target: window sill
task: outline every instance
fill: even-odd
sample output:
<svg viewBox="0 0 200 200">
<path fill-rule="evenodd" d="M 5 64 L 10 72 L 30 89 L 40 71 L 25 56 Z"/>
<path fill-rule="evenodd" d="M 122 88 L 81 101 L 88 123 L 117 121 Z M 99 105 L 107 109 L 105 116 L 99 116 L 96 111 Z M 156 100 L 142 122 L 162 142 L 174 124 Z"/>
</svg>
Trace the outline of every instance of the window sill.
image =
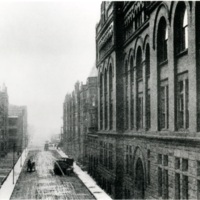
<svg viewBox="0 0 200 200">
<path fill-rule="evenodd" d="M 143 80 L 143 78 L 137 78 L 137 82 L 142 82 Z"/>
<path fill-rule="evenodd" d="M 176 58 L 178 58 L 188 54 L 188 49 L 189 48 L 185 49 L 180 52 L 176 54 Z"/>
<path fill-rule="evenodd" d="M 167 128 L 163 128 L 158 131 L 163 132 L 161 131 L 165 132 L 170 130 Z"/>
<path fill-rule="evenodd" d="M 143 133 L 147 131 L 143 128 L 139 128 L 135 130 L 140 133 L 140 132 Z"/>
<path fill-rule="evenodd" d="M 168 63 L 168 59 L 167 59 L 163 61 L 158 64 L 159 66 L 160 67 L 161 67 L 167 64 Z"/>
<path fill-rule="evenodd" d="M 189 131 L 187 127 L 187 129 L 181 128 L 176 130 L 178 131 L 176 132 L 183 133 L 188 133 Z"/>
</svg>

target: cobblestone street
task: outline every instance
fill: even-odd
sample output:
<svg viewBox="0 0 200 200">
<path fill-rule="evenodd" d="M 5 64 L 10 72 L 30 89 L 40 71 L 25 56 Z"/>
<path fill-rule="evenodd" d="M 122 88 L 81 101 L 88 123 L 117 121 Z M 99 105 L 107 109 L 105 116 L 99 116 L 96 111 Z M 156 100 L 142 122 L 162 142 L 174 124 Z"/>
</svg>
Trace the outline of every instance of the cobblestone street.
<svg viewBox="0 0 200 200">
<path fill-rule="evenodd" d="M 30 158 L 36 163 L 36 171 L 31 173 L 26 171 L 26 163 L 24 166 L 21 173 L 15 188 L 11 197 L 11 199 L 68 199 L 95 199 L 93 196 L 78 178 L 74 173 L 70 176 L 65 176 L 67 175 L 61 176 L 55 175 L 53 171 L 53 166 L 54 162 L 59 156 L 56 151 L 52 150 L 53 151 L 30 151 L 27 159 Z"/>
</svg>

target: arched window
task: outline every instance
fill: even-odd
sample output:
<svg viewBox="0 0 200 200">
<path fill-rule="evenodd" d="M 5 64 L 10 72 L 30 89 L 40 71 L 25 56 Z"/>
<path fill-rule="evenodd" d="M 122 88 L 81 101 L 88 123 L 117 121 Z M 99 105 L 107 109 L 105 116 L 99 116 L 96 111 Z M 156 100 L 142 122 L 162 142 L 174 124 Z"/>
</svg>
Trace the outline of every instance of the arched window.
<svg viewBox="0 0 200 200">
<path fill-rule="evenodd" d="M 130 76 L 130 80 L 131 84 L 130 82 L 131 88 L 131 109 L 130 107 L 131 111 L 131 128 L 134 128 L 134 75 L 133 56 L 131 56 L 130 61 L 130 74 L 131 72 Z"/>
<path fill-rule="evenodd" d="M 108 94 L 107 90 L 108 92 L 107 87 L 107 70 L 105 70 L 104 75 L 104 96 L 105 100 L 104 98 L 105 106 L 105 116 L 104 114 L 105 129 L 109 128 L 108 127 L 108 116 L 107 118 L 108 112 Z"/>
<path fill-rule="evenodd" d="M 188 48 L 188 15 L 186 7 L 184 2 L 180 2 L 176 9 L 176 10 L 174 26 L 174 43 L 175 51 L 176 55 L 182 52 Z"/>
<path fill-rule="evenodd" d="M 124 102 L 125 104 L 124 117 L 125 115 L 124 120 L 124 128 L 125 130 L 128 129 L 128 63 L 126 60 L 125 64 L 124 77 L 124 96 L 125 102 Z"/>
<path fill-rule="evenodd" d="M 143 74 L 142 57 L 142 52 L 141 47 L 138 47 L 136 57 L 136 68 L 137 72 L 136 70 L 137 76 L 137 94 L 138 92 L 137 97 L 137 127 L 138 129 L 142 129 L 143 127 L 143 83 L 142 79 Z"/>
<path fill-rule="evenodd" d="M 140 46 L 137 51 L 136 63 L 137 73 L 137 79 L 142 79 L 142 71 L 143 73 L 142 64 L 142 51 Z"/>
<path fill-rule="evenodd" d="M 149 44 L 147 44 L 146 51 L 146 75 L 149 76 L 150 76 L 150 49 Z"/>
<path fill-rule="evenodd" d="M 163 16 L 160 20 L 158 28 L 157 43 L 158 48 L 157 48 L 158 64 L 160 64 L 165 61 L 167 60 L 167 48 L 168 34 L 168 30 L 165 18 Z"/>
<path fill-rule="evenodd" d="M 150 129 L 151 123 L 151 119 L 150 104 L 150 88 L 149 84 L 150 76 L 150 49 L 149 44 L 147 44 L 146 51 L 146 69 L 147 85 L 147 91 L 146 106 L 146 126 L 147 130 Z"/>
<path fill-rule="evenodd" d="M 110 124 L 110 129 L 113 129 L 113 87 L 112 72 L 112 67 L 110 64 L 109 71 L 109 95 L 110 101 L 109 99 L 110 103 L 109 101 L 110 105 L 109 104 L 110 108 L 110 117 L 109 122 L 110 122 L 109 126 Z"/>
<path fill-rule="evenodd" d="M 100 75 L 100 130 L 102 130 L 103 126 L 103 78 L 101 73 Z"/>
</svg>

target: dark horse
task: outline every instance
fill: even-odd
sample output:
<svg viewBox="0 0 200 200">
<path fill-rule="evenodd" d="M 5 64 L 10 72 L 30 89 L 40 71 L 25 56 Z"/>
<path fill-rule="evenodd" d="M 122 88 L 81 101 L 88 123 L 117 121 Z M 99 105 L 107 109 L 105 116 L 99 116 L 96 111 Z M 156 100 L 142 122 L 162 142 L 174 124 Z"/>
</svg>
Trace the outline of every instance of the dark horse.
<svg viewBox="0 0 200 200">
<path fill-rule="evenodd" d="M 31 162 L 30 158 L 27 163 L 27 172 L 30 172 L 35 171 L 35 162 Z"/>
</svg>

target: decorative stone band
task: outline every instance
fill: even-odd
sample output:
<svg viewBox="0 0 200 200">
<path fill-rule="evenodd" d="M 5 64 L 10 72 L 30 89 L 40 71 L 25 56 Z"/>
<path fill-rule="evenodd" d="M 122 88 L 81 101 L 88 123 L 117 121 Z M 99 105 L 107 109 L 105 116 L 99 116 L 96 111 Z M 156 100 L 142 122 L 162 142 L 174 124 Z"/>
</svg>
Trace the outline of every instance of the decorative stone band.
<svg viewBox="0 0 200 200">
<path fill-rule="evenodd" d="M 102 36 L 99 41 L 99 44 L 98 45 L 100 49 L 112 36 L 113 34 L 113 25 L 111 22 L 111 24 L 106 31 Z"/>
</svg>

